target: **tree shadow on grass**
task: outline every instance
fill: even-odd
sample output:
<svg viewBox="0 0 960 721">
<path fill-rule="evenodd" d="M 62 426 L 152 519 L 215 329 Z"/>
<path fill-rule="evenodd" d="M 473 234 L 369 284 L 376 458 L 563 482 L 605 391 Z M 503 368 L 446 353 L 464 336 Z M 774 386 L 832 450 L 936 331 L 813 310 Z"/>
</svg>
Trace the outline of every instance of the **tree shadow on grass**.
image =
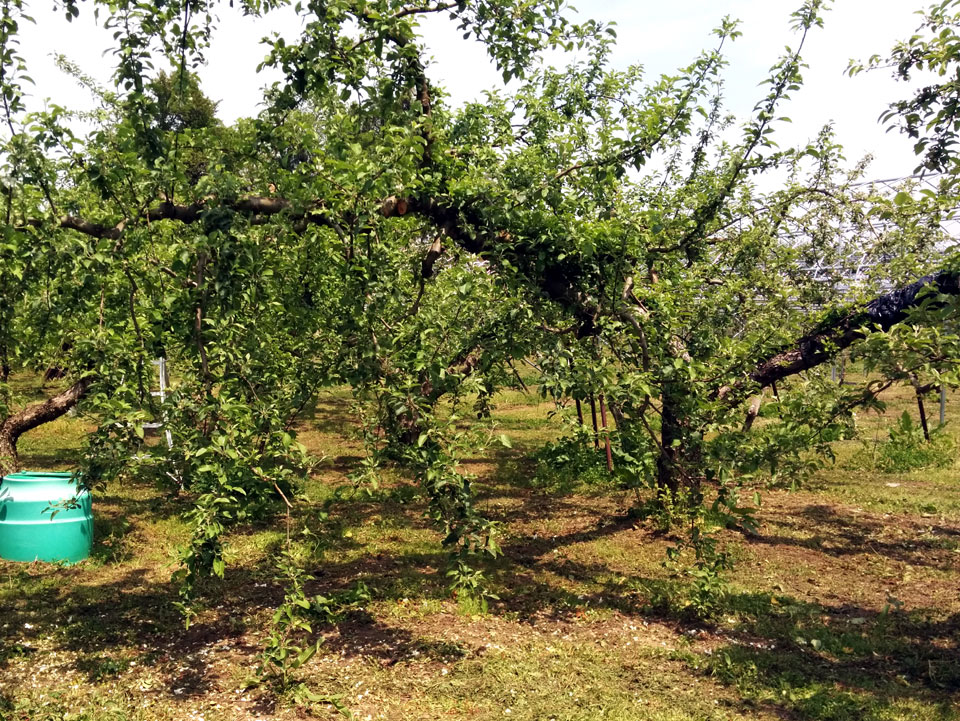
<svg viewBox="0 0 960 721">
<path fill-rule="evenodd" d="M 45 452 L 39 449 L 21 452 L 19 456 L 20 466 L 31 470 L 74 470 L 79 464 L 81 460 L 81 453 L 79 449 L 65 449 L 58 448 Z"/>
<path fill-rule="evenodd" d="M 913 533 L 903 540 L 892 540 L 882 537 L 887 524 L 880 520 L 845 515 L 828 505 L 810 504 L 798 512 L 806 521 L 776 518 L 775 526 L 796 533 L 815 528 L 815 534 L 801 538 L 781 534 L 763 533 L 751 537 L 751 542 L 774 546 L 785 545 L 805 548 L 834 557 L 858 555 L 868 551 L 881 557 L 916 566 L 924 566 L 944 571 L 956 570 L 956 554 L 946 547 L 942 539 L 956 540 L 960 535 L 960 528 L 930 523 L 929 532 L 919 537 Z"/>
<path fill-rule="evenodd" d="M 912 705 L 920 705 L 935 718 L 958 718 L 957 695 L 960 690 L 960 614 L 947 617 L 933 609 L 902 612 L 894 604 L 883 611 L 855 605 L 825 605 L 767 593 L 731 593 L 718 607 L 718 616 L 731 615 L 737 620 L 732 627 L 696 619 L 686 601 L 690 598 L 690 584 L 677 578 L 625 577 L 598 554 L 596 562 L 577 560 L 555 552 L 570 546 L 601 540 L 631 529 L 634 521 L 623 516 L 600 520 L 588 527 L 550 536 L 515 539 L 503 545 L 506 562 L 496 566 L 497 585 L 504 590 L 494 610 L 529 619 L 576 622 L 592 609 L 614 612 L 636 619 L 658 619 L 683 635 L 705 629 L 711 640 L 710 656 L 690 654 L 693 667 L 736 687 L 742 695 L 744 709 L 762 707 L 786 718 L 820 720 L 894 717 Z M 863 536 L 842 517 L 834 519 L 821 507 L 809 511 L 810 520 L 826 522 L 827 533 L 833 534 L 829 549 L 816 548 L 827 555 L 845 555 L 843 544 L 856 544 Z M 900 543 L 883 543 L 873 551 L 913 563 L 932 550 L 923 541 Z M 558 499 L 544 500 L 524 502 L 510 512 L 512 518 L 548 519 Z M 939 561 L 930 559 L 928 564 L 939 568 Z"/>
<path fill-rule="evenodd" d="M 819 720 L 890 715 L 906 703 L 946 710 L 960 687 L 960 661 L 956 641 L 960 636 L 960 617 L 920 611 L 905 613 L 891 607 L 884 611 L 853 605 L 826 605 L 768 593 L 731 593 L 722 602 L 717 614 L 735 616 L 735 625 L 698 621 L 684 604 L 691 590 L 685 581 L 676 578 L 626 577 L 598 554 L 595 561 L 576 560 L 553 551 L 610 538 L 624 532 L 636 532 L 638 545 L 655 539 L 651 532 L 634 528 L 635 520 L 626 516 L 599 517 L 599 506 L 566 532 L 507 539 L 503 559 L 487 564 L 502 598 L 492 603 L 493 612 L 524 621 L 547 617 L 557 623 L 578 623 L 589 609 L 618 613 L 630 618 L 663 622 L 683 638 L 691 631 L 707 630 L 712 654 L 692 656 L 691 666 L 739 689 L 744 709 L 762 707 L 786 718 Z M 341 563 L 323 563 L 315 591 L 345 588 L 360 578 L 369 583 L 377 601 L 449 598 L 440 570 L 447 557 L 438 544 L 436 551 L 377 552 Z M 343 625 L 339 637 L 329 640 L 329 649 L 343 654 L 372 656 L 388 666 L 425 643 L 423 638 L 374 617 L 360 615 Z M 545 496 L 525 490 L 493 487 L 486 498 L 509 498 L 516 503 L 503 514 L 513 520 L 542 521 L 577 510 L 576 499 Z M 372 514 L 387 515 L 392 510 L 378 504 L 359 502 L 340 511 L 354 524 L 363 525 Z M 391 512 L 406 514 L 404 522 L 423 527 L 422 517 L 411 518 L 406 506 L 395 505 Z M 854 543 L 842 522 L 837 530 L 838 539 Z M 438 650 L 438 659 L 445 653 L 470 653 L 468 648 Z"/>
<path fill-rule="evenodd" d="M 577 624 L 588 610 L 600 610 L 639 620 L 661 620 L 683 638 L 690 630 L 707 630 L 710 655 L 698 646 L 679 654 L 694 669 L 739 690 L 742 710 L 761 707 L 786 718 L 820 721 L 888 716 L 910 702 L 939 710 L 944 719 L 960 685 L 956 640 L 960 635 L 958 616 L 905 614 L 890 608 L 886 614 L 854 606 L 829 606 L 761 593 L 731 593 L 718 611 L 736 618 L 734 626 L 694 620 L 682 605 L 690 590 L 681 580 L 624 575 L 597 551 L 589 562 L 554 553 L 568 547 L 600 541 L 631 530 L 635 521 L 625 516 L 601 516 L 607 502 L 586 511 L 577 498 L 546 496 L 530 490 L 498 486 L 489 488 L 486 498 L 511 500 L 501 517 L 508 522 L 542 523 L 558 516 L 582 514 L 558 533 L 507 538 L 502 559 L 487 566 L 501 592 L 492 612 L 523 621 L 546 615 L 556 623 Z M 201 653 L 222 643 L 231 644 L 247 669 L 260 651 L 246 633 L 250 625 L 262 624 L 283 600 L 284 590 L 275 579 L 270 548 L 261 562 L 227 570 L 226 581 L 204 585 L 201 603 L 207 608 L 187 631 L 173 605 L 178 599 L 174 586 L 151 580 L 144 569 L 118 567 L 98 581 L 85 577 L 82 567 L 54 568 L 22 584 L 23 596 L 6 615 L 11 626 L 0 629 L 0 648 L 35 648 L 22 642 L 26 624 L 36 627 L 29 631 L 77 654 L 75 666 L 91 683 L 101 683 L 127 672 L 129 660 L 157 670 L 172 681 L 158 693 L 185 698 L 209 693 L 216 683 Z M 317 578 L 307 584 L 307 594 L 328 594 L 366 582 L 376 602 L 430 601 L 450 598 L 443 570 L 448 557 L 437 541 L 435 550 L 374 548 L 360 555 L 356 540 L 339 531 L 348 525 L 361 527 L 388 516 L 398 529 L 425 529 L 421 500 L 404 504 L 388 496 L 374 502 L 364 497 L 339 502 L 331 508 L 333 530 L 323 538 L 328 558 L 345 557 L 341 562 L 317 558 L 307 570 Z M 326 638 L 326 653 L 374 659 L 384 668 L 415 656 L 446 663 L 482 650 L 444 640 L 434 621 L 421 631 L 362 612 L 353 612 L 336 626 L 316 626 Z M 133 518 L 152 511 L 149 502 L 118 498 L 110 501 Z M 325 513 L 316 508 L 303 511 L 317 527 L 325 523 Z M 35 650 L 0 655 L 0 668 Z M 840 525 L 835 531 L 838 544 L 857 540 Z M 640 544 L 654 540 L 651 533 L 642 530 L 628 542 Z M 117 533 L 129 534 L 117 519 Z"/>
<path fill-rule="evenodd" d="M 189 506 L 187 499 L 158 494 L 145 498 L 135 499 L 112 493 L 95 491 L 93 496 L 94 536 L 90 558 L 95 562 L 106 565 L 120 563 L 132 560 L 136 554 L 135 540 L 137 531 L 141 529 L 143 519 L 148 518 L 152 521 L 165 520 L 182 514 Z M 153 486 L 143 486 L 143 488 L 153 491 Z"/>
<path fill-rule="evenodd" d="M 540 572 L 515 572 L 499 580 L 502 585 L 523 590 L 500 599 L 495 611 L 521 612 L 523 618 L 574 623 L 599 609 L 640 621 L 657 621 L 676 632 L 679 649 L 673 653 L 694 671 L 736 688 L 741 698 L 740 711 L 763 709 L 784 718 L 823 721 L 911 717 L 922 707 L 919 718 L 956 719 L 960 687 L 960 613 L 945 617 L 934 612 L 903 612 L 888 608 L 882 612 L 853 605 L 835 607 L 801 601 L 789 596 L 760 593 L 732 593 L 721 601 L 715 623 L 697 618 L 686 604 L 691 592 L 687 583 L 676 579 L 633 577 L 624 581 L 607 572 L 604 565 L 563 560 L 539 561 Z M 578 593 L 544 578 L 569 578 L 590 588 Z"/>
<path fill-rule="evenodd" d="M 313 429 L 322 433 L 344 435 L 344 429 L 357 427 L 357 420 L 351 412 L 352 399 L 330 397 L 324 399 L 323 404 L 317 403 L 301 416 L 301 422 L 304 427 Z"/>
<path fill-rule="evenodd" d="M 772 608 L 769 597 L 741 593 L 729 600 L 730 609 L 747 608 L 757 615 L 734 632 L 725 634 L 727 642 L 710 649 L 710 655 L 690 656 L 691 667 L 737 689 L 744 702 L 778 706 L 792 718 L 826 721 L 915 717 L 922 705 L 921 718 L 957 719 L 957 693 L 960 689 L 960 658 L 955 641 L 960 630 L 960 616 L 955 615 L 932 622 L 901 613 L 877 613 L 854 607 L 835 609 L 785 598 Z"/>
<path fill-rule="evenodd" d="M 5 648 L 18 637 L 33 647 L 51 645 L 59 650 L 75 653 L 74 667 L 92 683 L 103 682 L 128 670 L 131 660 L 142 666 L 159 666 L 165 657 L 177 656 L 177 662 L 196 677 L 192 685 L 200 692 L 205 688 L 202 670 L 183 652 L 202 648 L 205 630 L 202 625 L 184 633 L 182 619 L 174 606 L 177 591 L 170 584 L 148 581 L 144 569 L 134 569 L 105 581 L 91 583 L 81 567 L 61 567 L 45 564 L 32 564 L 20 575 L 21 596 L 5 613 L 5 624 L 0 630 L 0 639 Z M 171 643 L 171 639 L 176 639 L 177 649 Z"/>
</svg>

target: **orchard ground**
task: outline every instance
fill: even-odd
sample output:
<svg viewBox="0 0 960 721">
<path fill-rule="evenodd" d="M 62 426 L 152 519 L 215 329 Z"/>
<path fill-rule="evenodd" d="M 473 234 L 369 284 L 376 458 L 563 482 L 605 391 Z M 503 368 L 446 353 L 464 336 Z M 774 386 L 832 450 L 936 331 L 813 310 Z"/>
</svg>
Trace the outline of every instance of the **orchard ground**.
<svg viewBox="0 0 960 721">
<path fill-rule="evenodd" d="M 917 416 L 912 387 L 886 391 L 887 414 L 859 416 L 861 440 L 836 443 L 837 460 L 797 490 L 763 489 L 759 534 L 724 531 L 725 546 L 735 559 L 731 591 L 709 624 L 690 614 L 686 578 L 664 567 L 665 550 L 678 538 L 628 514 L 636 496 L 605 483 L 536 483 L 532 454 L 557 433 L 551 404 L 519 392 L 500 395 L 494 421 L 513 443 L 468 460 L 486 515 L 503 523 L 503 556 L 487 568 L 493 595 L 488 610 L 451 598 L 443 572 L 446 557 L 437 532 L 424 517 L 426 501 L 402 474 L 390 474 L 374 493 L 336 492 L 361 456 L 346 392 L 324 395 L 300 429 L 300 439 L 324 461 L 305 487 L 309 499 L 297 504 L 292 527 L 309 526 L 317 535 L 293 540 L 313 577 L 307 592 L 328 596 L 365 583 L 373 600 L 334 623 L 314 629 L 324 641 L 319 652 L 295 677 L 314 697 L 280 692 L 258 681 L 259 654 L 283 592 L 272 561 L 287 537 L 283 518 L 230 533 L 226 580 L 204 586 L 196 620 L 185 630 L 170 576 L 189 531 L 179 515 L 191 504 L 145 486 L 113 484 L 95 496 L 96 538 L 92 558 L 73 567 L 0 562 L 0 719 L 40 721 L 47 719 L 216 721 L 278 718 L 595 720 L 795 719 L 800 720 L 960 719 L 960 465 L 895 474 L 879 472 L 871 461 L 904 408 Z M 22 438 L 22 464 L 31 469 L 65 469 L 75 464 L 87 421 L 65 417 Z M 960 439 L 959 394 L 949 399 L 947 432 Z M 18 377 L 19 391 L 41 397 L 38 380 Z M 936 399 L 926 404 L 936 426 Z"/>
</svg>

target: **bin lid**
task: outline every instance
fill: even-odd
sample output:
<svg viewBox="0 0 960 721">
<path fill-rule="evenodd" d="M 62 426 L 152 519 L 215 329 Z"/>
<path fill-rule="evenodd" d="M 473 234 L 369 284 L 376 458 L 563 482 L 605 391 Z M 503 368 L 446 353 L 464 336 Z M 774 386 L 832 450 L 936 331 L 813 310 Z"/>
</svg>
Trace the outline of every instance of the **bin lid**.
<svg viewBox="0 0 960 721">
<path fill-rule="evenodd" d="M 5 479 L 22 481 L 40 480 L 69 479 L 78 474 L 72 472 L 34 471 L 24 471 L 7 474 L 6 476 L 0 476 L 0 481 Z"/>
</svg>

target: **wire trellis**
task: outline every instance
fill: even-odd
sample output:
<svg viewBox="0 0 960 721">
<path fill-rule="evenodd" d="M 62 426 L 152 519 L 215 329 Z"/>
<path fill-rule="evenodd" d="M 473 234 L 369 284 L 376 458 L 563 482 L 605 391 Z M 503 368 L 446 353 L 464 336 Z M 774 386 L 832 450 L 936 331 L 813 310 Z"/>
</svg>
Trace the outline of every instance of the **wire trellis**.
<svg viewBox="0 0 960 721">
<path fill-rule="evenodd" d="M 823 229 L 835 238 L 832 253 L 820 255 L 800 262 L 800 269 L 811 281 L 829 286 L 841 297 L 851 296 L 870 281 L 872 290 L 882 292 L 893 290 L 896 283 L 876 271 L 897 258 L 900 248 L 895 247 L 895 238 L 901 227 L 896 218 L 870 213 L 871 206 L 880 202 L 893 203 L 904 192 L 912 198 L 924 195 L 934 198 L 940 193 L 942 174 L 924 174 L 854 182 L 847 187 L 856 190 L 856 223 L 847 219 Z M 931 224 L 926 230 L 930 238 L 928 253 L 932 258 L 943 257 L 960 243 L 960 208 L 918 210 L 918 218 L 929 218 Z M 812 232 L 797 221 L 789 230 L 780 234 L 781 240 L 798 248 L 811 239 Z M 873 236 L 872 241 L 888 238 L 887 250 L 878 242 L 864 242 L 864 231 Z"/>
<path fill-rule="evenodd" d="M 841 225 L 833 229 L 843 245 L 840 254 L 829 262 L 815 261 L 800 268 L 815 282 L 829 285 L 842 296 L 849 295 L 867 284 L 880 265 L 893 261 L 893 253 L 876 252 L 870 243 L 864 243 L 861 236 L 862 224 Z M 856 189 L 866 204 L 879 200 L 894 201 L 902 192 L 912 196 L 926 195 L 933 199 L 940 195 L 944 175 L 936 173 L 869 180 L 850 184 L 850 188 Z M 930 212 L 936 222 L 935 237 L 931 250 L 932 258 L 943 258 L 960 244 L 960 208 L 953 207 Z M 879 236 L 895 233 L 899 227 L 894 219 L 881 217 L 869 220 L 871 230 Z M 944 384 L 939 385 L 939 421 L 941 425 L 946 421 L 947 390 Z M 872 289 L 881 293 L 893 290 L 896 283 L 882 277 L 872 284 Z M 783 239 L 789 243 L 796 243 L 803 234 L 784 233 Z M 838 381 L 838 366 L 834 362 L 831 366 L 831 378 Z M 923 398 L 918 394 L 918 405 L 923 416 Z M 839 378 L 842 383 L 842 369 Z"/>
</svg>

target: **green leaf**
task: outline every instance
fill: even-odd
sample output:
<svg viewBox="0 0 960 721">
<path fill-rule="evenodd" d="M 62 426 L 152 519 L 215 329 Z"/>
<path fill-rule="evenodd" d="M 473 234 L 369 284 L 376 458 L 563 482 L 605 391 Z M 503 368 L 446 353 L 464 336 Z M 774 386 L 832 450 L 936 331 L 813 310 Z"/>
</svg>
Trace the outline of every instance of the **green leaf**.
<svg viewBox="0 0 960 721">
<path fill-rule="evenodd" d="M 305 648 L 297 657 L 293 665 L 296 668 L 300 668 L 316 654 L 320 647 L 322 641 L 318 640 L 318 641 Z"/>
</svg>

